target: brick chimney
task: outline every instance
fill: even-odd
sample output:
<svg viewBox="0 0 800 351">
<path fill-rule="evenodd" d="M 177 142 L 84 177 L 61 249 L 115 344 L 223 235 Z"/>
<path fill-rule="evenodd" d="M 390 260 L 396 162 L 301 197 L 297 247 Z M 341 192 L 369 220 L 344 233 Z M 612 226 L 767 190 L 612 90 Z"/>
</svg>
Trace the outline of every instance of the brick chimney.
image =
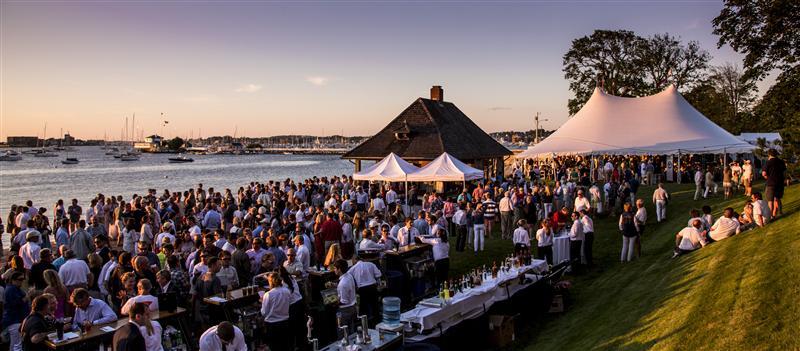
<svg viewBox="0 0 800 351">
<path fill-rule="evenodd" d="M 438 85 L 433 85 L 430 91 L 430 99 L 436 101 L 443 101 L 443 89 L 442 87 Z"/>
</svg>

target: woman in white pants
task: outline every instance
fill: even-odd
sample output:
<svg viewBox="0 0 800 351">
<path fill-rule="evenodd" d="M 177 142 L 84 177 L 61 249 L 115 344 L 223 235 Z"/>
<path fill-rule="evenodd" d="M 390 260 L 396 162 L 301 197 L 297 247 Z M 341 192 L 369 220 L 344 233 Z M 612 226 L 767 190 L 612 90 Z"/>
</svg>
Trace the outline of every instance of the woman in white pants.
<svg viewBox="0 0 800 351">
<path fill-rule="evenodd" d="M 484 220 L 483 209 L 481 204 L 479 203 L 475 210 L 472 214 L 473 230 L 473 242 L 474 252 L 477 256 L 480 247 L 480 251 L 484 250 L 485 229 Z"/>
<path fill-rule="evenodd" d="M 621 262 L 632 261 L 635 251 L 637 232 L 633 214 L 631 212 L 631 207 L 630 203 L 625 203 L 623 207 L 623 212 L 620 216 L 619 225 L 620 231 L 622 232 L 623 244 L 620 258 Z"/>
</svg>

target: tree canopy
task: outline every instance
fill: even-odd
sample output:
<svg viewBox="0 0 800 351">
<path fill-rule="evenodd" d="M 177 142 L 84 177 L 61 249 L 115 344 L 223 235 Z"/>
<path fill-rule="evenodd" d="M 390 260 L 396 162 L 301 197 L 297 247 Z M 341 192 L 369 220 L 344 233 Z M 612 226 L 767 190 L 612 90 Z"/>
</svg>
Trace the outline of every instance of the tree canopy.
<svg viewBox="0 0 800 351">
<path fill-rule="evenodd" d="M 765 77 L 771 70 L 776 69 L 784 71 L 797 66 L 800 55 L 800 1 L 794 0 L 726 0 L 723 10 L 712 22 L 714 26 L 714 34 L 719 35 L 718 47 L 729 44 L 736 52 L 745 54 L 744 66 L 747 70 L 747 75 L 760 79 Z"/>
<path fill-rule="evenodd" d="M 563 58 L 565 78 L 570 81 L 570 88 L 576 96 L 568 101 L 570 115 L 577 112 L 589 98 L 598 82 L 612 95 L 634 97 L 654 94 L 670 84 L 674 84 L 679 89 L 692 87 L 700 81 L 710 59 L 710 55 L 699 47 L 698 42 L 690 42 L 686 45 L 682 44 L 679 39 L 668 34 L 660 34 L 647 38 L 640 37 L 630 30 L 596 30 L 591 35 L 573 40 L 572 45 Z"/>
</svg>

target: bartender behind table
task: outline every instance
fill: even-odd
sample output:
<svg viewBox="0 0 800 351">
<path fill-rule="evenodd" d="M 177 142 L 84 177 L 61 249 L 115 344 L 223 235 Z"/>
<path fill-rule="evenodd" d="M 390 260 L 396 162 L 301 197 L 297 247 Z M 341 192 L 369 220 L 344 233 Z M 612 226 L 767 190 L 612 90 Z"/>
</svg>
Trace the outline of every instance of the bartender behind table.
<svg viewBox="0 0 800 351">
<path fill-rule="evenodd" d="M 377 284 L 382 274 L 376 265 L 371 262 L 364 261 L 356 256 L 359 261 L 351 267 L 348 272 L 354 278 L 357 288 L 358 295 L 360 296 L 360 302 L 359 309 L 360 313 L 367 316 L 371 319 L 377 316 L 376 314 L 378 302 L 378 297 Z"/>
<path fill-rule="evenodd" d="M 449 247 L 447 231 L 437 223 L 437 219 L 435 215 L 431 215 L 427 218 L 430 225 L 430 231 L 433 237 L 418 237 L 419 241 L 432 245 L 432 248 L 434 261 L 437 286 L 448 280 L 447 279 L 449 274 Z"/>
<path fill-rule="evenodd" d="M 283 284 L 282 279 L 278 273 L 272 272 L 267 275 L 267 279 L 269 283 L 270 289 L 263 295 L 261 313 L 266 323 L 266 330 L 265 337 L 270 349 L 275 351 L 290 350 L 289 325 L 289 309 L 292 297 L 292 293 Z"/>
<path fill-rule="evenodd" d="M 356 285 L 354 276 L 347 273 L 348 269 L 348 265 L 345 260 L 341 259 L 334 262 L 334 272 L 340 278 L 337 286 L 337 290 L 339 302 L 338 314 L 340 318 L 340 326 L 347 325 L 350 332 L 355 331 L 357 313 L 356 308 Z M 343 338 L 343 335 L 338 336 Z"/>
</svg>

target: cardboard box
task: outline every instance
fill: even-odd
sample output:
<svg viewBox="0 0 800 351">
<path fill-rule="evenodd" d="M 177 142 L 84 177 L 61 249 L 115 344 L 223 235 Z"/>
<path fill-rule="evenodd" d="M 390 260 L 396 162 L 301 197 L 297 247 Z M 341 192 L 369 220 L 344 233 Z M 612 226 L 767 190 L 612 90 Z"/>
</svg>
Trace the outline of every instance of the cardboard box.
<svg viewBox="0 0 800 351">
<path fill-rule="evenodd" d="M 563 295 L 554 295 L 551 304 L 550 308 L 549 313 L 559 313 L 564 312 L 565 308 L 564 307 L 564 299 Z"/>
<path fill-rule="evenodd" d="M 489 330 L 488 341 L 491 348 L 504 348 L 515 340 L 515 316 L 501 315 L 491 315 L 489 318 Z"/>
</svg>

